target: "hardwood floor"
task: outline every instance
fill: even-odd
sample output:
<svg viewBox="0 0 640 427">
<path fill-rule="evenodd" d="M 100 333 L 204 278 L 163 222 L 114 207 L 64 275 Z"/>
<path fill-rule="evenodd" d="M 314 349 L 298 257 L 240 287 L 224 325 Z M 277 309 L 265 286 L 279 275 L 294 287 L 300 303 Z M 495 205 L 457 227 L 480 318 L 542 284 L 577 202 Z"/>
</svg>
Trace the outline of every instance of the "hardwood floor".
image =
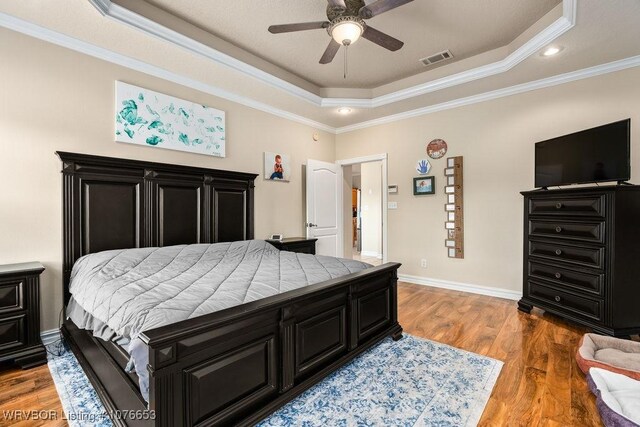
<svg viewBox="0 0 640 427">
<path fill-rule="evenodd" d="M 584 376 L 575 362 L 575 355 L 580 338 L 588 330 L 567 323 L 557 317 L 534 310 L 530 316 L 517 310 L 515 301 L 501 299 L 409 284 L 401 284 L 399 292 L 399 321 L 407 333 L 451 345 L 458 348 L 485 355 L 503 361 L 504 365 L 479 425 L 484 426 L 602 426 L 595 404 L 595 398 L 588 389 Z"/>
<path fill-rule="evenodd" d="M 505 363 L 480 423 L 481 426 L 602 426 L 595 405 L 595 399 L 588 389 L 585 379 L 575 362 L 575 354 L 580 337 L 587 330 L 569 324 L 556 317 L 534 310 L 530 316 L 516 310 L 516 302 L 512 301 L 416 285 L 401 283 L 399 287 L 399 310 L 400 322 L 407 333 L 437 341 L 501 360 Z M 0 373 L 0 410 L 47 411 L 63 412 L 52 380 L 46 365 L 29 370 L 6 369 Z M 57 426 L 66 424 L 60 418 L 56 421 L 25 421 L 18 423 L 7 420 L 0 412 L 0 425 L 33 426 Z"/>
</svg>

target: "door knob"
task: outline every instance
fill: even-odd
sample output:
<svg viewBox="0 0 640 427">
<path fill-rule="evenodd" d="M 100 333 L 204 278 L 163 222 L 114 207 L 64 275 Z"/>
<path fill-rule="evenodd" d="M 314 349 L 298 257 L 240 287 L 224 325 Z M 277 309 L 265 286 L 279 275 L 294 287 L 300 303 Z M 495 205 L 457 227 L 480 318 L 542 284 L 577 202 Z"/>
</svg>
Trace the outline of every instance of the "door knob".
<svg viewBox="0 0 640 427">
<path fill-rule="evenodd" d="M 317 227 L 317 224 L 309 223 L 307 223 L 307 227 Z"/>
</svg>

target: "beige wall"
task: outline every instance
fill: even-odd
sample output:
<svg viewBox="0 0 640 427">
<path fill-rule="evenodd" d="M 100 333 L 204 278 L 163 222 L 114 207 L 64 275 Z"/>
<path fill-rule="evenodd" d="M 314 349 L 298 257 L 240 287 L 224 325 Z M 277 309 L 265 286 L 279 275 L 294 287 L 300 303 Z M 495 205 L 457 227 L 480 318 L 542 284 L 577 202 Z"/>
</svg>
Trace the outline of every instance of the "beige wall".
<svg viewBox="0 0 640 427">
<path fill-rule="evenodd" d="M 402 262 L 401 274 L 500 288 L 513 291 L 521 291 L 522 261 L 522 198 L 519 191 L 534 189 L 534 142 L 630 117 L 632 121 L 632 182 L 640 184 L 640 67 L 589 79 L 509 97 L 414 118 L 339 135 L 336 142 L 336 158 L 343 159 L 386 152 L 389 156 L 389 184 L 399 184 L 399 195 L 390 195 L 389 200 L 398 202 L 398 209 L 388 211 L 389 251 L 388 260 Z M 444 138 L 449 144 L 448 156 L 464 156 L 465 260 L 448 259 L 444 247 L 445 197 L 443 190 L 445 159 L 431 161 L 436 179 L 437 195 L 413 197 L 411 187 L 416 161 L 426 157 L 425 146 L 433 138 Z M 420 267 L 420 258 L 427 258 L 427 269 Z"/>
<path fill-rule="evenodd" d="M 0 33 L 0 184 L 0 264 L 38 260 L 48 268 L 42 277 L 42 328 L 48 330 L 56 327 L 61 306 L 61 265 L 62 253 L 61 186 L 60 163 L 54 152 L 58 150 L 260 173 L 256 181 L 256 238 L 263 238 L 276 231 L 289 236 L 304 235 L 303 163 L 309 158 L 333 162 L 335 155 L 335 136 L 321 131 L 319 143 L 312 140 L 314 129 L 77 53 L 3 29 Z M 219 159 L 201 155 L 123 144 L 114 142 L 114 83 L 116 79 L 171 95 L 205 104 L 225 111 L 227 122 L 227 158 Z M 285 152 L 291 155 L 293 172 L 290 183 L 267 182 L 262 179 L 263 151 Z M 278 209 L 270 208 L 276 200 Z"/>
<path fill-rule="evenodd" d="M 382 162 L 379 161 L 375 162 L 363 163 L 361 166 L 361 206 L 362 228 L 361 232 L 362 240 L 362 255 L 367 256 L 382 257 L 382 196 L 381 192 L 382 180 Z"/>
</svg>

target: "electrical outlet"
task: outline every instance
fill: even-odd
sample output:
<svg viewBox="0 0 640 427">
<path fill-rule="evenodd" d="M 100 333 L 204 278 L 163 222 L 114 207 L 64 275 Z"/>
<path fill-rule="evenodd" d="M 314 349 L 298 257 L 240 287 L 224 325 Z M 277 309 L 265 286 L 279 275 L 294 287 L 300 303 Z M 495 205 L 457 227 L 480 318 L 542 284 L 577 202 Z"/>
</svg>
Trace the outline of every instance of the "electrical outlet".
<svg viewBox="0 0 640 427">
<path fill-rule="evenodd" d="M 422 268 L 427 268 L 427 260 L 425 259 L 421 259 L 421 263 L 420 264 Z"/>
</svg>

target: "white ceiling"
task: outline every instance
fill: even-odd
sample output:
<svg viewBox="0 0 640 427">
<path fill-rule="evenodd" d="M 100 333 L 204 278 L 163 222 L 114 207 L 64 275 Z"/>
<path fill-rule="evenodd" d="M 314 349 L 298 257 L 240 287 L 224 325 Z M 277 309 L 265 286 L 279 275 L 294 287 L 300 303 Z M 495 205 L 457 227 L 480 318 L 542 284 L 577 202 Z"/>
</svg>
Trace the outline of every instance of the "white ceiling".
<svg viewBox="0 0 640 427">
<path fill-rule="evenodd" d="M 554 85 L 568 80 L 558 76 L 569 72 L 574 79 L 603 72 L 601 65 L 630 58 L 613 67 L 640 66 L 640 0 L 578 0 L 574 27 L 565 32 L 547 34 L 543 41 L 564 46 L 562 54 L 546 59 L 538 54 L 542 46 L 524 56 L 510 68 L 498 68 L 495 74 L 446 86 L 434 86 L 432 90 L 413 93 L 408 97 L 382 105 L 353 106 L 353 114 L 344 116 L 337 113 L 335 104 L 342 101 L 334 98 L 363 98 L 362 102 L 400 90 L 409 90 L 421 84 L 432 84 L 440 79 L 449 79 L 461 72 L 476 72 L 487 65 L 502 60 L 537 36 L 562 16 L 562 6 L 556 7 L 508 46 L 474 56 L 373 89 L 325 89 L 294 75 L 227 42 L 185 23 L 174 26 L 183 33 L 204 40 L 220 52 L 238 60 L 234 63 L 225 63 L 179 45 L 150 31 L 143 31 L 112 16 L 102 16 L 91 2 L 110 4 L 107 0 L 66 0 L 62 8 L 60 2 L 43 2 L 39 0 L 22 0 L 18 2 L 0 2 L 0 26 L 14 30 L 208 93 L 322 129 L 342 131 L 366 124 L 458 105 L 461 99 L 487 99 L 487 93 L 508 95 L 521 85 L 526 88 L 540 87 L 541 82 Z M 244 71 L 241 64 L 248 64 L 265 71 L 264 76 L 277 76 L 290 86 L 273 84 Z M 177 18 L 160 10 L 154 18 L 166 25 Z M 124 5 L 147 4 L 139 0 L 117 0 Z M 236 0 L 230 3 L 255 4 L 263 1 Z M 286 0 L 262 0 L 271 4 L 290 2 Z M 385 61 L 385 68 L 394 69 L 394 62 Z M 306 93 L 317 100 L 298 95 L 297 91 Z M 334 102 L 330 108 L 323 106 L 325 101 Z M 565 6 L 573 4 L 574 0 L 564 0 Z M 598 67 L 588 72 L 581 71 L 590 67 Z M 419 4 L 427 0 L 414 0 Z"/>
<path fill-rule="evenodd" d="M 267 31 L 269 25 L 326 20 L 327 0 L 263 0 L 259 1 L 197 0 L 146 0 L 146 2 L 190 23 L 232 44 L 274 64 L 320 87 L 372 88 L 430 70 L 418 60 L 449 48 L 454 55 L 454 60 L 462 60 L 507 45 L 561 2 L 561 0 L 417 0 L 368 20 L 367 24 L 405 42 L 404 47 L 396 52 L 391 52 L 363 39 L 348 49 L 348 79 L 343 78 L 343 51 L 339 53 L 331 64 L 321 66 L 318 62 L 330 39 L 325 29 L 273 35 Z"/>
</svg>

